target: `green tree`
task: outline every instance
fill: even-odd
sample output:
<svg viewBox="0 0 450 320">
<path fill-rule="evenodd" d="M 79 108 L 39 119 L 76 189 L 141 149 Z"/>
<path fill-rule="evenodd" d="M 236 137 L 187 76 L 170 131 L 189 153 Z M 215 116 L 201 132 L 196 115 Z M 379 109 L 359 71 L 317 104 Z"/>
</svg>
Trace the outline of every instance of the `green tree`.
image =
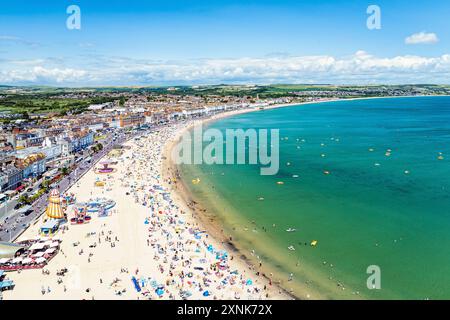
<svg viewBox="0 0 450 320">
<path fill-rule="evenodd" d="M 45 191 L 46 190 L 48 189 L 50 184 L 50 180 L 44 180 L 42 183 L 42 187 Z"/>
<path fill-rule="evenodd" d="M 62 169 L 61 167 L 61 174 L 64 176 L 68 174 L 69 173 L 69 169 L 67 167 L 63 167 Z"/>
<path fill-rule="evenodd" d="M 22 119 L 29 120 L 30 116 L 29 116 L 28 112 L 25 111 L 21 113 L 22 117 Z"/>
<path fill-rule="evenodd" d="M 19 203 L 24 204 L 28 204 L 30 203 L 30 199 L 28 195 L 26 194 L 22 195 L 21 195 L 18 200 L 19 200 Z"/>
</svg>

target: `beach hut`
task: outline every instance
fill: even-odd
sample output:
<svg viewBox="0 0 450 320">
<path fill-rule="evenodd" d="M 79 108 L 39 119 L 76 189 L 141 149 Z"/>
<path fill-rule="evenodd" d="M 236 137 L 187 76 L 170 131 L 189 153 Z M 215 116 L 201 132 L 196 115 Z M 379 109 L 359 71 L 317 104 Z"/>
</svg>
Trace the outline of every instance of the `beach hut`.
<svg viewBox="0 0 450 320">
<path fill-rule="evenodd" d="M 40 234 L 44 236 L 52 235 L 56 233 L 59 227 L 59 223 L 58 220 L 57 220 L 52 219 L 47 221 L 41 226 L 40 230 Z"/>
<path fill-rule="evenodd" d="M 61 203 L 61 199 L 59 191 L 57 189 L 53 189 L 50 194 L 49 199 L 49 203 L 46 210 L 46 216 L 51 219 L 64 219 L 64 214 Z"/>
</svg>

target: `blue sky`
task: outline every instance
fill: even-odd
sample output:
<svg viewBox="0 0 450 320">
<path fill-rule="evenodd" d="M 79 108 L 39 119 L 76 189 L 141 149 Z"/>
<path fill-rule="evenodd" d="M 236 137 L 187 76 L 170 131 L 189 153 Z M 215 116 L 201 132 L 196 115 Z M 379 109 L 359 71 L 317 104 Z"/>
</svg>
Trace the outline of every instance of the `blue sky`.
<svg viewBox="0 0 450 320">
<path fill-rule="evenodd" d="M 362 0 L 258 1 L 146 1 L 46 0 L 36 1 L 14 0 L 0 5 L 0 84 L 41 84 L 78 86 L 89 85 L 130 85 L 232 83 L 421 83 L 446 83 L 450 72 L 450 28 L 449 24 L 450 2 L 446 0 L 420 1 L 382 0 L 366 1 Z M 67 6 L 76 4 L 81 8 L 81 30 L 70 30 L 66 28 Z M 381 30 L 370 30 L 366 27 L 367 7 L 376 3 L 381 9 Z M 418 41 L 409 44 L 404 41 L 411 36 Z"/>
</svg>

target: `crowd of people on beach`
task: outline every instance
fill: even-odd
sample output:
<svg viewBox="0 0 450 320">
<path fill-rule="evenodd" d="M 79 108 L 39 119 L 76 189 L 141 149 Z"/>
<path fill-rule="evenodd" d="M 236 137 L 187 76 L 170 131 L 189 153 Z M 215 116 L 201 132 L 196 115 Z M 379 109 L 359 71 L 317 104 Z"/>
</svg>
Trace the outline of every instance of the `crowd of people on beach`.
<svg viewBox="0 0 450 320">
<path fill-rule="evenodd" d="M 49 263 L 39 274 L 16 278 L 17 282 L 33 287 L 33 297 L 45 299 L 61 298 L 102 299 L 106 298 L 149 299 L 269 299 L 286 297 L 283 292 L 254 268 L 225 250 L 224 244 L 208 234 L 194 217 L 191 204 L 176 198 L 177 171 L 167 167 L 166 147 L 178 137 L 180 132 L 192 126 L 195 121 L 190 121 L 148 132 L 126 143 L 119 152 L 106 158 L 117 163 L 117 171 L 100 176 L 95 170 L 77 182 L 72 191 L 83 201 L 98 196 L 116 200 L 118 205 L 109 210 L 109 215 L 96 215 L 90 223 L 75 225 L 64 224 L 58 232 L 58 237 L 71 240 L 64 242 L 57 261 Z M 35 226 L 25 233 L 23 237 L 35 237 Z M 105 182 L 101 188 L 95 185 L 99 181 Z M 30 296 L 26 290 L 17 295 Z"/>
<path fill-rule="evenodd" d="M 242 299 L 261 299 L 270 298 L 269 284 L 264 285 L 264 281 L 253 272 L 249 266 L 242 264 L 238 267 L 232 263 L 233 257 L 228 254 L 219 243 L 215 244 L 208 236 L 207 232 L 201 229 L 188 213 L 186 208 L 182 208 L 173 200 L 170 188 L 174 183 L 175 177 L 171 176 L 165 177 L 161 175 L 162 170 L 163 148 L 167 141 L 174 139 L 176 131 L 190 125 L 184 124 L 174 128 L 164 128 L 157 132 L 142 137 L 133 144 L 128 157 L 131 162 L 121 174 L 121 184 L 128 189 L 127 195 L 136 202 L 148 209 L 146 216 L 142 217 L 148 232 L 147 245 L 154 252 L 153 261 L 158 264 L 160 275 L 150 278 L 141 277 L 139 283 L 142 288 L 142 294 L 151 298 L 184 299 L 190 297 L 209 297 L 213 299 L 223 299 L 227 298 Z"/>
</svg>

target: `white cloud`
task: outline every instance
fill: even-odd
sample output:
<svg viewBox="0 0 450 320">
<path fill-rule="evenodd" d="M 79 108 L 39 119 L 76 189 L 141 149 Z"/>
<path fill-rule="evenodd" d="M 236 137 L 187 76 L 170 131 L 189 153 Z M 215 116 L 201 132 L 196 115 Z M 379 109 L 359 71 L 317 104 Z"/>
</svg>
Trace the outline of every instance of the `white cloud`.
<svg viewBox="0 0 450 320">
<path fill-rule="evenodd" d="M 433 33 L 419 32 L 421 33 L 416 33 L 406 38 L 405 41 L 406 44 L 433 44 L 439 42 L 438 36 L 434 33 Z"/>
<path fill-rule="evenodd" d="M 0 83 L 24 83 L 47 84 L 61 84 L 69 82 L 71 83 L 86 80 L 87 72 L 83 70 L 78 70 L 67 68 L 63 69 L 53 68 L 45 68 L 41 66 L 35 66 L 30 69 L 22 70 L 18 70 L 0 71 Z"/>
<path fill-rule="evenodd" d="M 0 83 L 7 84 L 33 83 L 40 84 L 75 85 L 122 85 L 171 84 L 258 83 L 324 83 L 347 84 L 396 83 L 447 83 L 450 78 L 450 54 L 434 57 L 426 57 L 409 55 L 389 57 L 376 57 L 364 51 L 359 51 L 352 55 L 344 57 L 336 57 L 327 55 L 291 57 L 287 56 L 255 58 L 221 59 L 207 59 L 176 61 L 164 61 L 102 56 L 85 56 L 82 62 L 76 62 L 69 59 L 52 60 L 50 59 L 36 60 L 36 65 L 11 63 L 7 61 L 0 62 Z M 68 66 L 68 61 L 73 64 Z"/>
</svg>

